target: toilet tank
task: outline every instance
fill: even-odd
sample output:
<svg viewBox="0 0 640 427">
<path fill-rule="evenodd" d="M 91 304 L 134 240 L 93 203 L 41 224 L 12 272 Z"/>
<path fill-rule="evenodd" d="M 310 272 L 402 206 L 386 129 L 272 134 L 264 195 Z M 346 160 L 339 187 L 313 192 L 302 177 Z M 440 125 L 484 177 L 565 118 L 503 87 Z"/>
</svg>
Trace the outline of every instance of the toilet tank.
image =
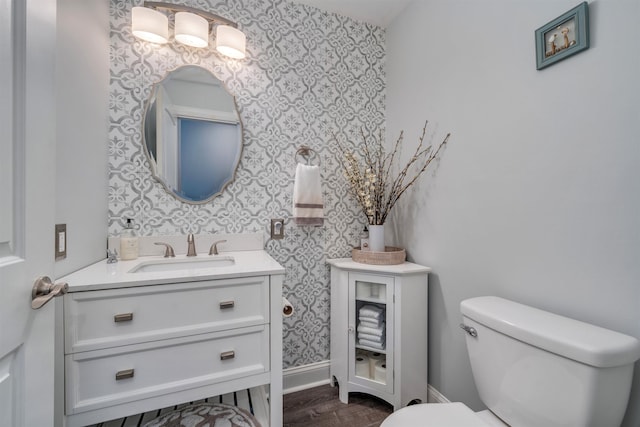
<svg viewBox="0 0 640 427">
<path fill-rule="evenodd" d="M 488 296 L 464 300 L 461 304 L 464 325 L 475 329 L 476 335 L 467 334 L 466 341 L 475 383 L 481 399 L 489 409 L 506 423 L 514 427 L 536 427 L 619 426 L 624 416 L 631 386 L 634 362 L 640 358 L 640 341 L 633 337 L 500 298 Z"/>
</svg>

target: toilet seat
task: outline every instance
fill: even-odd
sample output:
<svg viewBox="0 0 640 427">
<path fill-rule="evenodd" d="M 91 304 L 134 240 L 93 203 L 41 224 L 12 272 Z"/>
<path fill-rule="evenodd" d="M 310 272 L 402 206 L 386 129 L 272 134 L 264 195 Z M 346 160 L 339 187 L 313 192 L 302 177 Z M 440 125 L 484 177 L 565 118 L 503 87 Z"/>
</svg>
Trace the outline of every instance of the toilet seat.
<svg viewBox="0 0 640 427">
<path fill-rule="evenodd" d="M 396 411 L 383 421 L 380 427 L 423 427 L 427 426 L 448 427 L 490 427 L 480 417 L 463 403 L 456 402 L 454 403 L 443 403 L 421 404 L 409 406 Z"/>
</svg>

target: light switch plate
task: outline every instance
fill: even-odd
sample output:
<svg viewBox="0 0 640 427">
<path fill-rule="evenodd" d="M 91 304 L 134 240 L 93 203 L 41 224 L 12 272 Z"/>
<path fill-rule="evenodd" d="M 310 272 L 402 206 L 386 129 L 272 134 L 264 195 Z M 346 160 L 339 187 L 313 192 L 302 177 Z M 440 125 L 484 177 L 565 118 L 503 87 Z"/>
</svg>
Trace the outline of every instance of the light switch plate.
<svg viewBox="0 0 640 427">
<path fill-rule="evenodd" d="M 65 259 L 67 254 L 67 239 L 66 224 L 55 224 L 55 261 Z"/>
<path fill-rule="evenodd" d="M 271 239 L 278 240 L 283 238 L 284 236 L 284 219 L 271 219 Z"/>
</svg>

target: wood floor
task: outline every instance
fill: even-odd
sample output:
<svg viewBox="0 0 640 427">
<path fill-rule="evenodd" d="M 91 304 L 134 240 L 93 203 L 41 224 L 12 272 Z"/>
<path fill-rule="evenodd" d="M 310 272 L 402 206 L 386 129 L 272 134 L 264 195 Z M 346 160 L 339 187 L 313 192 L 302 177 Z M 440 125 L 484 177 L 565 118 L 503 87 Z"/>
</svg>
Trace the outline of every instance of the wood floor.
<svg viewBox="0 0 640 427">
<path fill-rule="evenodd" d="M 284 395 L 283 400 L 284 420 L 283 427 L 378 427 L 387 416 L 393 412 L 392 406 L 385 402 L 369 395 L 357 393 L 349 393 L 349 405 L 341 403 L 338 397 L 338 388 L 327 385 Z"/>
</svg>

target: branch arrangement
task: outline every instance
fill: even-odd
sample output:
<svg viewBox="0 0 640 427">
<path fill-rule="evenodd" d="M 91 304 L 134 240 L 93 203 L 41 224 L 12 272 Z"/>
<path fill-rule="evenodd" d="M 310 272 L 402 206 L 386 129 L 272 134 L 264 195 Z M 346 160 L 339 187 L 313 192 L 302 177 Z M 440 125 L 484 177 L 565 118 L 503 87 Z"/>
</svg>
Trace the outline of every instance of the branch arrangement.
<svg viewBox="0 0 640 427">
<path fill-rule="evenodd" d="M 361 156 L 356 155 L 354 151 L 346 147 L 334 133 L 333 137 L 343 155 L 339 159 L 342 165 L 351 190 L 366 216 L 370 225 L 380 225 L 384 224 L 392 208 L 409 187 L 413 185 L 421 174 L 425 172 L 431 162 L 437 158 L 441 150 L 449 140 L 450 132 L 434 150 L 432 145 L 425 146 L 426 131 L 428 122 L 425 122 L 416 150 L 408 162 L 395 178 L 391 177 L 398 161 L 398 151 L 401 147 L 403 142 L 403 131 L 395 143 L 392 153 L 387 154 L 383 146 L 383 138 L 380 131 L 378 137 L 369 138 L 361 131 L 363 142 Z"/>
</svg>

